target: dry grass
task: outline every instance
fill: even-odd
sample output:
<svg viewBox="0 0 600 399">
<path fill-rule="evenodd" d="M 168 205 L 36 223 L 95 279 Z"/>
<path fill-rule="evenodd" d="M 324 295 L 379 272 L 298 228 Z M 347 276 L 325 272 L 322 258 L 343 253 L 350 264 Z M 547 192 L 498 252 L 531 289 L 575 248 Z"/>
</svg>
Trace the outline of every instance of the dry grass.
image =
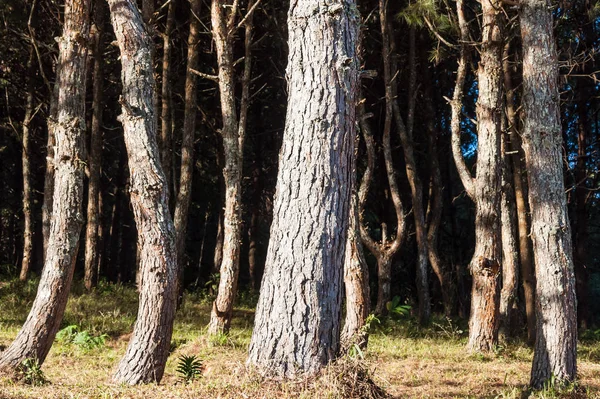
<svg viewBox="0 0 600 399">
<path fill-rule="evenodd" d="M 249 306 L 237 309 L 232 334 L 219 342 L 207 339 L 204 331 L 210 309 L 207 301 L 197 297 L 187 299 L 176 321 L 173 352 L 169 360 L 162 384 L 132 387 L 112 384 L 110 380 L 111 373 L 125 350 L 135 313 L 135 295 L 130 289 L 113 289 L 109 295 L 99 292 L 92 295 L 75 295 L 70 302 L 66 317 L 69 323 L 75 323 L 96 334 L 107 332 L 110 336 L 104 347 L 90 350 L 82 350 L 72 345 L 56 343 L 42 369 L 50 383 L 39 387 L 13 382 L 6 378 L 0 379 L 0 398 L 137 398 L 142 399 L 175 398 L 307 398 L 382 398 L 388 396 L 405 398 L 528 398 L 523 388 L 527 385 L 532 352 L 519 343 L 501 347 L 492 355 L 467 355 L 464 350 L 464 333 L 451 323 L 439 321 L 438 325 L 426 330 L 420 330 L 409 321 L 390 322 L 371 337 L 365 359 L 359 361 L 346 357 L 328 368 L 316 379 L 282 383 L 265 380 L 245 367 L 246 352 L 250 337 L 253 314 Z M 600 342 L 591 342 L 581 346 L 579 367 L 580 379 L 578 391 L 559 395 L 553 390 L 535 393 L 531 398 L 600 398 Z M 0 345 L 9 345 L 26 314 L 28 294 L 20 301 L 11 296 L 13 291 L 3 287 L 0 292 Z M 180 355 L 194 355 L 203 361 L 202 377 L 186 385 L 175 371 Z"/>
</svg>

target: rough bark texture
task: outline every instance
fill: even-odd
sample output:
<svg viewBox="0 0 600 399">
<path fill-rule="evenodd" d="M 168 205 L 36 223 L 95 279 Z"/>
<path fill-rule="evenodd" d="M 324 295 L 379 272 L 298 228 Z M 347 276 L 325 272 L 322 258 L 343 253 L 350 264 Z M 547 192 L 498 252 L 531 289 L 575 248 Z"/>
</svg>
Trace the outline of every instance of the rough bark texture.
<svg viewBox="0 0 600 399">
<path fill-rule="evenodd" d="M 516 101 L 510 65 L 509 49 L 506 45 L 503 57 L 504 82 L 506 101 L 506 112 L 508 120 L 510 133 L 510 149 L 513 154 L 511 160 L 513 175 L 515 200 L 518 224 L 519 248 L 520 272 L 524 295 L 523 301 L 525 306 L 527 325 L 527 340 L 530 345 L 534 345 L 535 337 L 535 280 L 533 264 L 533 257 L 529 235 L 529 228 L 528 211 L 526 199 L 526 190 L 521 158 L 522 152 L 518 123 L 518 114 L 516 110 Z"/>
<path fill-rule="evenodd" d="M 223 171 L 225 190 L 225 205 L 223 223 L 223 235 L 222 260 L 220 266 L 220 277 L 217 297 L 213 305 L 208 330 L 209 334 L 229 331 L 233 309 L 233 304 L 237 290 L 241 244 L 242 225 L 241 210 L 243 151 L 243 136 L 238 133 L 238 117 L 236 109 L 235 90 L 235 72 L 233 66 L 233 32 L 237 9 L 237 1 L 230 7 L 226 7 L 229 1 L 223 0 L 213 0 L 211 4 L 211 17 L 213 36 L 217 52 L 218 78 L 223 126 L 221 132 L 223 140 L 224 156 L 225 165 Z M 232 9 L 228 14 L 227 8 Z"/>
<path fill-rule="evenodd" d="M 181 168 L 179 190 L 177 196 L 174 218 L 176 236 L 177 258 L 179 263 L 178 268 L 178 293 L 181 298 L 183 291 L 183 273 L 185 265 L 184 257 L 189 207 L 191 200 L 194 158 L 194 139 L 196 126 L 197 86 L 196 77 L 189 69 L 198 69 L 199 60 L 198 43 L 200 36 L 200 23 L 197 17 L 201 13 L 201 0 L 192 0 L 191 5 L 190 28 L 188 38 L 188 45 L 187 66 L 185 88 L 185 108 L 181 150 Z"/>
<path fill-rule="evenodd" d="M 356 162 L 359 140 L 358 134 L 355 141 L 353 173 L 351 179 L 353 190 L 350 203 L 349 222 L 344 265 L 344 276 L 346 312 L 341 338 L 342 353 L 353 345 L 358 345 L 362 348 L 366 347 L 368 339 L 368 332 L 363 329 L 370 310 L 369 270 L 364 255 L 359 229 L 359 208 L 357 188 Z"/>
<path fill-rule="evenodd" d="M 499 332 L 504 339 L 513 336 L 516 331 L 516 326 L 518 307 L 517 305 L 518 293 L 519 258 L 518 251 L 516 227 L 517 218 L 515 205 L 511 163 L 506 151 L 509 147 L 507 133 L 503 133 L 502 140 L 502 186 L 501 209 L 501 230 L 502 252 L 502 285 L 500 297 L 500 328 Z"/>
<path fill-rule="evenodd" d="M 84 283 L 86 289 L 90 290 L 96 286 L 98 277 L 99 245 L 98 235 L 101 228 L 99 203 L 100 191 L 100 175 L 102 160 L 102 133 L 101 129 L 103 109 L 102 99 L 103 87 L 103 50 L 102 39 L 104 23 L 104 4 L 100 1 L 96 1 L 94 12 L 95 31 L 93 53 L 94 58 L 93 81 L 93 109 L 88 164 L 89 173 L 87 215 L 85 250 Z"/>
<path fill-rule="evenodd" d="M 352 163 L 355 132 L 355 100 L 358 81 L 358 62 L 356 52 L 358 29 L 358 12 L 354 0 L 291 0 L 288 18 L 289 37 L 288 80 L 289 106 L 280 158 L 272 225 L 266 265 L 249 354 L 249 364 L 256 366 L 262 374 L 285 378 L 313 375 L 338 355 L 339 343 L 343 265 L 350 204 Z"/>
<path fill-rule="evenodd" d="M 32 44 L 27 65 L 28 73 L 27 93 L 26 100 L 25 113 L 22 128 L 22 164 L 23 186 L 23 212 L 24 224 L 23 237 L 24 241 L 23 246 L 23 252 L 20 276 L 21 281 L 27 280 L 33 256 L 33 235 L 32 194 L 30 160 L 30 137 L 31 131 L 30 126 L 32 119 L 34 86 L 32 80 L 34 76 L 34 48 Z"/>
<path fill-rule="evenodd" d="M 152 72 L 151 51 L 152 45 L 137 7 L 129 0 L 109 0 L 111 18 L 121 55 L 123 94 L 120 100 L 122 107 L 121 121 L 123 125 L 125 142 L 127 148 L 131 187 L 130 195 L 138 236 L 140 270 L 142 274 L 138 314 L 133 333 L 126 352 L 113 378 L 115 382 L 130 384 L 159 381 L 162 377 L 169 352 L 176 302 L 177 269 L 174 226 L 168 208 L 167 183 L 160 164 L 156 135 L 155 104 L 152 97 L 156 85 Z"/>
<path fill-rule="evenodd" d="M 535 260 L 536 282 L 536 342 L 530 382 L 533 387 L 539 388 L 552 377 L 558 383 L 573 381 L 576 377 L 577 318 L 576 313 L 575 284 L 572 255 L 571 231 L 567 211 L 562 168 L 562 146 L 559 101 L 557 57 L 553 35 L 552 10 L 547 0 L 522 0 L 520 12 L 523 51 L 523 93 L 524 125 L 522 138 L 528 174 L 529 190 L 529 202 L 531 213 L 531 231 Z"/>
<path fill-rule="evenodd" d="M 64 313 L 72 280 L 83 219 L 82 213 L 83 181 L 85 166 L 85 85 L 87 50 L 86 45 L 89 32 L 89 0 L 67 0 L 65 6 L 65 12 L 63 34 L 59 41 L 59 67 L 57 117 L 53 127 L 56 140 L 54 165 L 56 169 L 54 182 L 53 211 L 45 263 L 37 294 L 27 319 L 11 345 L 0 356 L 0 369 L 11 371 L 19 367 L 26 358 L 33 358 L 43 363 L 52 345 Z"/>
</svg>

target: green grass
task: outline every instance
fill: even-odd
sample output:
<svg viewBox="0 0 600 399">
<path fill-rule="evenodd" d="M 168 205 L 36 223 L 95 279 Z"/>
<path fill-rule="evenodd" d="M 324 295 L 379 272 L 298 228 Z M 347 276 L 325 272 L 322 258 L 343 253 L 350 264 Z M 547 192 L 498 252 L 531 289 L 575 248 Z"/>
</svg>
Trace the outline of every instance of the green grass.
<svg viewBox="0 0 600 399">
<path fill-rule="evenodd" d="M 77 325 L 77 331 L 86 333 L 83 341 L 103 336 L 104 343 L 83 349 L 69 339 L 57 340 L 41 369 L 49 384 L 34 386 L 0 377 L 0 398 L 279 398 L 336 398 L 377 396 L 370 379 L 394 397 L 411 398 L 600 398 L 600 337 L 591 333 L 583 336 L 579 348 L 579 368 L 580 380 L 575 387 L 551 387 L 533 394 L 526 391 L 532 356 L 532 350 L 519 341 L 502 344 L 493 353 L 469 355 L 465 351 L 467 328 L 465 321 L 453 321 L 437 316 L 428 328 L 422 328 L 408 315 L 385 319 L 373 327 L 368 349 L 364 354 L 364 360 L 345 359 L 326 369 L 321 377 L 309 381 L 277 382 L 265 380 L 244 366 L 251 335 L 256 294 L 241 293 L 236 306 L 230 335 L 209 338 L 206 333 L 212 298 L 204 292 L 187 293 L 176 318 L 171 348 L 172 352 L 161 384 L 133 387 L 114 385 L 110 378 L 127 345 L 137 313 L 137 291 L 131 287 L 102 283 L 92 294 L 85 294 L 80 284 L 74 287 L 61 328 Z M 0 284 L 0 345 L 9 345 L 26 317 L 36 292 L 36 282 L 9 281 Z M 185 382 L 178 368 L 185 357 L 192 357 L 202 363 L 201 373 Z"/>
</svg>

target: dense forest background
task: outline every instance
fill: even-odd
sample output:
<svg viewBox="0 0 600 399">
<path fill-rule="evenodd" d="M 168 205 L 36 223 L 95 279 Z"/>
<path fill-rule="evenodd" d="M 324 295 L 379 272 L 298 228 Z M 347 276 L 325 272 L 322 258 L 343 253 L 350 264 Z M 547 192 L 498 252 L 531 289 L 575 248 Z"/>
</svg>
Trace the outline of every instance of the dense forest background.
<svg viewBox="0 0 600 399">
<path fill-rule="evenodd" d="M 57 41 L 62 28 L 63 2 L 50 0 L 14 1 L 0 0 L 0 273 L 5 279 L 19 275 L 24 257 L 25 217 L 31 217 L 31 272 L 39 274 L 43 265 L 43 210 L 48 152 L 48 128 L 56 69 Z M 462 187 L 452 156 L 449 100 L 454 90 L 458 55 L 458 26 L 453 3 L 442 1 L 404 2 L 389 2 L 394 42 L 393 57 L 400 70 L 394 78 L 403 116 L 413 121 L 413 143 L 418 175 L 424 186 L 423 203 L 427 205 L 436 189 L 441 190 L 442 212 L 437 234 L 438 252 L 458 293 L 450 307 L 453 314 L 468 317 L 471 277 L 467 267 L 474 249 L 474 206 Z M 161 92 L 156 94 L 160 104 L 169 103 L 167 122 L 171 135 L 161 144 L 173 157 L 169 172 L 170 205 L 173 210 L 179 185 L 189 24 L 193 17 L 200 22 L 198 71 L 209 77 L 198 76 L 196 130 L 194 136 L 193 182 L 183 263 L 186 290 L 211 290 L 219 276 L 225 197 L 223 176 L 224 156 L 219 88 L 210 75 L 217 74 L 217 61 L 211 28 L 209 1 L 202 2 L 198 16 L 191 13 L 189 2 L 175 0 L 155 6 L 150 28 L 155 42 L 155 75 Z M 597 327 L 600 322 L 600 121 L 598 69 L 600 4 L 586 0 L 561 2 L 553 11 L 560 68 L 564 176 L 574 243 L 580 321 L 586 328 Z M 278 160 L 287 106 L 286 80 L 287 38 L 287 1 L 262 0 L 255 9 L 247 132 L 243 147 L 242 217 L 240 289 L 258 292 L 267 249 Z M 104 1 L 93 2 L 92 21 L 98 52 L 89 56 L 101 60 L 101 141 L 95 145 L 88 136 L 87 151 L 97 144 L 100 152 L 98 255 L 96 266 L 99 279 L 133 285 L 136 280 L 136 230 L 129 198 L 128 167 L 119 115 L 121 86 L 119 54 Z M 373 177 L 363 214 L 370 233 L 377 240 L 385 234 L 396 235 L 395 213 L 387 180 L 382 147 L 385 106 L 381 34 L 376 1 L 360 1 L 362 70 L 375 72 L 361 84 L 365 107 L 374 135 L 376 155 Z M 417 309 L 416 265 L 418 257 L 410 186 L 401 139 L 394 129 L 391 147 L 407 227 L 401 248 L 392 261 L 392 295 Z M 478 96 L 477 67 L 481 30 L 477 16 L 481 11 L 478 2 L 466 1 L 472 52 L 467 74 L 462 112 L 462 151 L 468 166 L 473 170 L 477 155 L 475 108 Z M 517 114 L 519 98 L 520 45 L 515 6 L 505 3 L 506 58 L 514 86 Z M 244 36 L 241 30 L 233 44 L 237 91 L 241 90 L 244 62 Z M 429 270 L 433 312 L 444 312 L 445 305 L 438 281 Z M 377 291 L 377 261 L 370 251 L 364 250 L 370 269 L 371 294 L 374 301 Z M 357 169 L 359 180 L 367 167 L 367 149 L 361 139 Z M 84 245 L 81 241 L 75 279 L 84 278 Z M 523 292 L 520 287 L 518 307 L 519 326 L 526 326 Z M 88 131 L 92 131 L 93 90 L 87 89 Z M 165 45 L 170 51 L 168 82 L 163 86 Z M 504 160 L 523 156 L 518 150 L 505 149 Z M 416 86 L 412 84 L 409 63 L 416 62 Z M 88 88 L 92 87 L 94 68 L 88 67 Z M 407 115 L 411 96 L 415 101 L 414 114 Z M 24 180 L 24 156 L 29 166 Z M 30 200 L 24 203 L 24 192 L 29 192 Z M 441 180 L 433 181 L 436 172 Z"/>
</svg>

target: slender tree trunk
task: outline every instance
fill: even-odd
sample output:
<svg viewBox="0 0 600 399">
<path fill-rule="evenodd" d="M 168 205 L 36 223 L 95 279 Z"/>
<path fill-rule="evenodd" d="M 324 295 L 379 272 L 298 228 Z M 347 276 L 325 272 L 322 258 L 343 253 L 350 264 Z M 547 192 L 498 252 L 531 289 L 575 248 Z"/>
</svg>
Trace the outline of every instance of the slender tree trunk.
<svg viewBox="0 0 600 399">
<path fill-rule="evenodd" d="M 369 270 L 364 256 L 362 243 L 360 237 L 359 224 L 359 204 L 357 186 L 356 157 L 359 145 L 359 138 L 358 133 L 355 140 L 354 151 L 353 169 L 351 180 L 353 190 L 351 195 L 348 232 L 344 264 L 344 276 L 346 311 L 345 319 L 341 335 L 342 353 L 355 344 L 364 349 L 368 341 L 368 332 L 363 329 L 370 310 Z"/>
<path fill-rule="evenodd" d="M 223 221 L 224 213 L 222 209 L 219 209 L 218 219 L 217 224 L 217 232 L 215 246 L 215 250 L 213 260 L 213 268 L 212 273 L 219 273 L 220 267 L 223 257 L 223 240 L 224 236 L 223 231 Z"/>
<path fill-rule="evenodd" d="M 522 0 L 520 10 L 521 34 L 523 45 L 523 92 L 524 126 L 522 135 L 529 182 L 529 202 L 531 213 L 531 232 L 535 257 L 536 285 L 536 342 L 530 382 L 534 388 L 540 388 L 552 377 L 557 384 L 573 381 L 576 377 L 577 320 L 574 276 L 570 226 L 568 218 L 562 169 L 562 145 L 559 100 L 557 57 L 553 35 L 552 12 L 547 0 Z"/>
<path fill-rule="evenodd" d="M 261 171 L 259 150 L 260 152 L 260 145 L 257 143 L 259 147 L 255 156 L 255 163 L 252 177 L 253 181 L 254 197 L 250 220 L 250 224 L 248 228 L 248 258 L 250 282 L 251 289 L 257 292 L 259 291 L 260 281 L 258 277 L 257 262 L 258 240 L 259 219 L 260 213 L 260 204 L 262 192 L 262 187 L 260 177 Z"/>
<path fill-rule="evenodd" d="M 291 378 L 314 374 L 337 356 L 339 348 L 343 266 L 350 204 L 352 164 L 355 132 L 355 105 L 358 83 L 358 63 L 356 48 L 359 22 L 355 2 L 351 0 L 311 1 L 291 0 L 288 18 L 289 37 L 288 80 L 288 109 L 278 175 L 273 221 L 265 271 L 249 353 L 249 362 L 263 374 L 276 377 Z"/>
<path fill-rule="evenodd" d="M 575 174 L 576 180 L 576 189 L 575 193 L 576 201 L 576 225 L 575 244 L 574 261 L 576 284 L 578 319 L 578 324 L 581 329 L 587 329 L 589 320 L 589 290 L 588 286 L 589 274 L 587 267 L 588 241 L 588 220 L 587 203 L 589 192 L 586 187 L 587 175 L 587 164 L 588 154 L 587 150 L 588 140 L 588 129 L 587 102 L 585 96 L 586 92 L 582 86 L 580 89 L 577 110 L 579 119 L 578 122 L 578 155 Z"/>
<path fill-rule="evenodd" d="M 85 164 L 85 85 L 87 49 L 83 44 L 88 40 L 90 0 L 66 0 L 63 34 L 59 42 L 59 75 L 58 117 L 53 129 L 56 139 L 55 156 L 55 165 L 56 169 L 54 187 L 53 212 L 45 263 L 37 294 L 27 319 L 11 345 L 0 356 L 0 369 L 15 371 L 26 358 L 33 358 L 43 363 L 51 347 L 61 322 L 66 306 L 76 260 L 80 233 L 83 223 L 82 217 L 83 183 Z"/>
<path fill-rule="evenodd" d="M 510 149 L 513 154 L 511 158 L 513 172 L 514 190 L 518 224 L 520 271 L 524 294 L 524 300 L 527 322 L 527 340 L 530 345 L 534 345 L 535 337 L 535 279 L 533 263 L 533 257 L 529 235 L 528 209 L 526 199 L 526 192 L 521 159 L 522 150 L 518 128 L 518 115 L 515 102 L 516 98 L 512 78 L 512 71 L 510 67 L 509 46 L 505 45 L 503 58 L 504 82 L 506 101 L 506 110 L 510 132 Z"/>
<path fill-rule="evenodd" d="M 200 36 L 200 23 L 197 17 L 201 14 L 201 0 L 193 0 L 191 4 L 190 27 L 188 38 L 188 49 L 185 91 L 185 103 L 184 124 L 181 151 L 181 169 L 179 190 L 177 196 L 176 206 L 174 216 L 174 221 L 176 234 L 177 258 L 179 262 L 178 269 L 178 292 L 180 300 L 183 293 L 183 276 L 185 264 L 185 247 L 189 207 L 191 199 L 194 159 L 194 139 L 196 127 L 197 87 L 196 77 L 189 69 L 198 69 L 199 60 L 198 43 Z"/>
<path fill-rule="evenodd" d="M 393 113 L 402 144 L 404 154 L 407 176 L 411 191 L 417 246 L 417 266 L 416 271 L 417 279 L 416 283 L 419 300 L 419 322 L 423 325 L 429 322 L 431 310 L 431 304 L 428 279 L 428 267 L 429 255 L 427 235 L 425 224 L 425 211 L 423 201 L 423 189 L 421 180 L 418 174 L 414 152 L 413 132 L 416 100 L 416 35 L 416 28 L 412 26 L 409 33 L 409 77 L 408 100 L 408 114 L 406 126 L 402 119 L 398 102 L 396 84 L 392 86 L 393 99 Z M 391 75 L 396 75 L 398 67 L 394 66 Z"/>
<path fill-rule="evenodd" d="M 34 72 L 34 48 L 32 43 L 30 53 L 27 65 L 28 73 L 27 92 L 25 112 L 23 123 L 22 150 L 23 197 L 23 207 L 24 227 L 23 236 L 24 240 L 20 276 L 21 281 L 27 280 L 31 265 L 33 254 L 33 224 L 32 205 L 33 201 L 32 196 L 30 160 L 31 153 L 30 138 L 31 130 L 30 128 L 32 119 L 33 109 L 33 96 L 34 86 L 33 82 Z"/>
<path fill-rule="evenodd" d="M 112 22 L 121 54 L 123 94 L 120 100 L 122 110 L 121 119 L 130 168 L 131 190 L 131 202 L 138 234 L 139 261 L 142 275 L 138 315 L 131 340 L 113 378 L 118 383 L 135 384 L 145 382 L 159 382 L 162 377 L 169 351 L 176 305 L 177 267 L 174 226 L 169 212 L 167 185 L 160 163 L 156 137 L 156 105 L 153 101 L 153 93 L 156 85 L 152 72 L 151 50 L 153 46 L 136 5 L 130 0 L 109 0 Z"/>
<path fill-rule="evenodd" d="M 428 150 L 430 161 L 429 204 L 426 215 L 428 250 L 429 260 L 440 285 L 444 307 L 444 312 L 447 318 L 456 314 L 456 287 L 452 279 L 452 275 L 448 262 L 444 262 L 438 253 L 438 235 L 442 219 L 443 205 L 443 185 L 439 160 L 437 141 L 439 132 L 435 124 L 436 114 L 433 105 L 432 78 L 428 68 L 423 68 L 424 92 L 425 96 L 423 101 Z M 425 65 L 428 60 L 426 51 L 421 51 L 421 62 Z"/>
<path fill-rule="evenodd" d="M 162 74 L 161 107 L 161 126 L 159 143 L 161 162 L 162 168 L 165 174 L 169 196 L 173 197 L 171 188 L 172 180 L 173 157 L 172 156 L 172 144 L 173 140 L 172 135 L 171 110 L 171 83 L 170 79 L 171 65 L 171 32 L 173 28 L 175 20 L 175 0 L 170 0 L 168 7 L 165 31 L 162 35 L 163 43 Z M 190 19 L 194 20 L 193 15 Z"/>
<path fill-rule="evenodd" d="M 248 3 L 248 17 L 244 20 L 245 32 L 245 46 L 244 69 L 242 80 L 242 90 L 239 119 L 236 110 L 233 47 L 233 35 L 237 29 L 237 8 L 240 2 L 234 1 L 228 14 L 225 9 L 226 0 L 212 0 L 211 17 L 219 67 L 218 79 L 223 123 L 222 131 L 225 166 L 223 173 L 225 188 L 225 207 L 223 223 L 223 257 L 220 269 L 220 277 L 217 297 L 213 305 L 208 333 L 229 332 L 233 309 L 233 304 L 237 291 L 242 233 L 242 202 L 241 204 L 243 154 L 249 96 L 251 66 L 252 20 L 253 0 Z"/>
<path fill-rule="evenodd" d="M 99 203 L 100 191 L 100 175 L 102 160 L 102 151 L 103 147 L 101 130 L 103 110 L 103 102 L 102 98 L 103 90 L 103 44 L 102 46 L 104 23 L 104 1 L 96 1 L 94 15 L 96 31 L 94 36 L 93 53 L 94 58 L 93 81 L 93 101 L 92 106 L 93 110 L 88 162 L 89 174 L 85 251 L 84 282 L 85 288 L 89 291 L 97 285 L 99 252 L 98 233 L 101 226 L 99 221 L 100 215 Z"/>
<path fill-rule="evenodd" d="M 517 218 L 515 206 L 513 183 L 513 174 L 509 157 L 506 153 L 508 148 L 510 148 L 508 141 L 508 133 L 503 133 L 502 140 L 502 186 L 501 209 L 501 229 L 502 251 L 502 287 L 500 297 L 500 333 L 504 339 L 514 335 L 516 328 L 515 322 L 517 321 L 516 315 L 517 311 L 519 262 L 516 228 L 516 222 Z"/>
</svg>

